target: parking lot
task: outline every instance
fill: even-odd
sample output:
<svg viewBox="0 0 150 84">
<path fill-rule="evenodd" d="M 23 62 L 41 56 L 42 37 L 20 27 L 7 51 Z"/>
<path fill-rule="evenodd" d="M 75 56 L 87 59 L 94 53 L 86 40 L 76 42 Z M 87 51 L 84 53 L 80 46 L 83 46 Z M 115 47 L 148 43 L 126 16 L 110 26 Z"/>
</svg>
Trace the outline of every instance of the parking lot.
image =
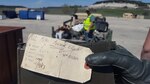
<svg viewBox="0 0 150 84">
<path fill-rule="evenodd" d="M 112 39 L 114 42 L 115 40 L 118 45 L 121 45 L 128 49 L 132 54 L 139 58 L 140 56 L 140 55 L 144 41 L 146 37 L 148 30 L 150 26 L 150 24 L 149 26 L 150 20 L 146 19 L 129 19 L 113 17 L 106 17 L 106 19 L 109 24 L 109 28 L 113 30 L 113 35 Z M 65 15 L 46 15 L 45 18 L 47 20 L 21 20 L 17 18 L 18 19 L 10 19 L 0 20 L 0 25 L 7 26 L 22 26 L 27 28 L 23 30 L 23 36 L 24 42 L 27 42 L 27 38 L 30 33 L 33 33 L 47 36 L 51 37 L 51 29 L 53 25 L 56 28 L 58 28 L 58 26 L 62 25 L 63 21 L 67 20 L 71 18 L 71 16 Z"/>
</svg>

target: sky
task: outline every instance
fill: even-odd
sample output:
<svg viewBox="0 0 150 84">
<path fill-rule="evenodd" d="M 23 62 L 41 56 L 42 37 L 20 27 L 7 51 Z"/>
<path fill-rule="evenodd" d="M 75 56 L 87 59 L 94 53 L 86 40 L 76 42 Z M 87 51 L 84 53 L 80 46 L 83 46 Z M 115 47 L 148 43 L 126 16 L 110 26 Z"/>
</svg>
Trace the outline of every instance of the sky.
<svg viewBox="0 0 150 84">
<path fill-rule="evenodd" d="M 65 4 L 70 5 L 80 5 L 85 6 L 90 5 L 98 1 L 102 1 L 100 0 L 0 0 L 0 5 L 15 5 L 24 6 L 32 8 L 41 7 L 56 6 L 61 6 Z M 150 3 L 150 0 L 139 0 L 147 3 Z"/>
</svg>

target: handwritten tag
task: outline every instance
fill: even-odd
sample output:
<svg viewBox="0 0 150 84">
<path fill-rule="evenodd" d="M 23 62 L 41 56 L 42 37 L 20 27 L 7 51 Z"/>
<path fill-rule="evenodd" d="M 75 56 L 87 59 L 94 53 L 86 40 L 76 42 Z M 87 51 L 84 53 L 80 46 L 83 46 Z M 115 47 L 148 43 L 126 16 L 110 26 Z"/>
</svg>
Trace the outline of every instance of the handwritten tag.
<svg viewBox="0 0 150 84">
<path fill-rule="evenodd" d="M 23 60 L 21 66 L 23 68 L 28 70 L 46 75 L 52 76 L 60 78 L 77 82 L 83 83 L 91 79 L 91 69 L 85 69 L 84 67 L 85 61 L 85 57 L 92 53 L 92 51 L 88 48 L 80 46 L 66 42 L 61 40 L 39 35 L 34 34 L 30 34 L 28 38 L 28 40 L 25 51 Z"/>
</svg>

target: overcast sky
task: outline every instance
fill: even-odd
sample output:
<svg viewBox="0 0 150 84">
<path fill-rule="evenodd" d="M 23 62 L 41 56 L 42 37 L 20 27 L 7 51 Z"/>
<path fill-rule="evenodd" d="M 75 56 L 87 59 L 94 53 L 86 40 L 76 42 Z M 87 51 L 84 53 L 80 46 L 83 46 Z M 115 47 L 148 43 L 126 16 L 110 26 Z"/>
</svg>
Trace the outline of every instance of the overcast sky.
<svg viewBox="0 0 150 84">
<path fill-rule="evenodd" d="M 61 6 L 65 4 L 70 5 L 84 5 L 82 6 L 90 5 L 96 2 L 97 1 L 101 1 L 99 0 L 0 0 L 0 5 L 17 5 L 29 7 L 40 7 L 55 6 Z M 150 0 L 139 0 L 147 3 L 150 3 Z"/>
</svg>

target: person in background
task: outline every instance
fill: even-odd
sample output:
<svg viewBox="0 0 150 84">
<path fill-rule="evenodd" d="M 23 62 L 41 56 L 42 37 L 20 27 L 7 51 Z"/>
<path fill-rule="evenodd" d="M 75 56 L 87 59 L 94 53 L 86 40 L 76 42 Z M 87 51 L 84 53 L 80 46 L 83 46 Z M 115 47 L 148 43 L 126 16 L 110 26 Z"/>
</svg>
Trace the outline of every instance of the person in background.
<svg viewBox="0 0 150 84">
<path fill-rule="evenodd" d="M 91 13 L 89 10 L 86 10 L 87 15 L 88 15 L 86 19 L 84 20 L 83 25 L 83 30 L 84 28 L 83 32 L 84 30 L 85 39 L 86 41 L 90 41 L 92 39 L 94 30 L 95 29 L 95 25 L 94 24 L 95 18 Z"/>
</svg>

